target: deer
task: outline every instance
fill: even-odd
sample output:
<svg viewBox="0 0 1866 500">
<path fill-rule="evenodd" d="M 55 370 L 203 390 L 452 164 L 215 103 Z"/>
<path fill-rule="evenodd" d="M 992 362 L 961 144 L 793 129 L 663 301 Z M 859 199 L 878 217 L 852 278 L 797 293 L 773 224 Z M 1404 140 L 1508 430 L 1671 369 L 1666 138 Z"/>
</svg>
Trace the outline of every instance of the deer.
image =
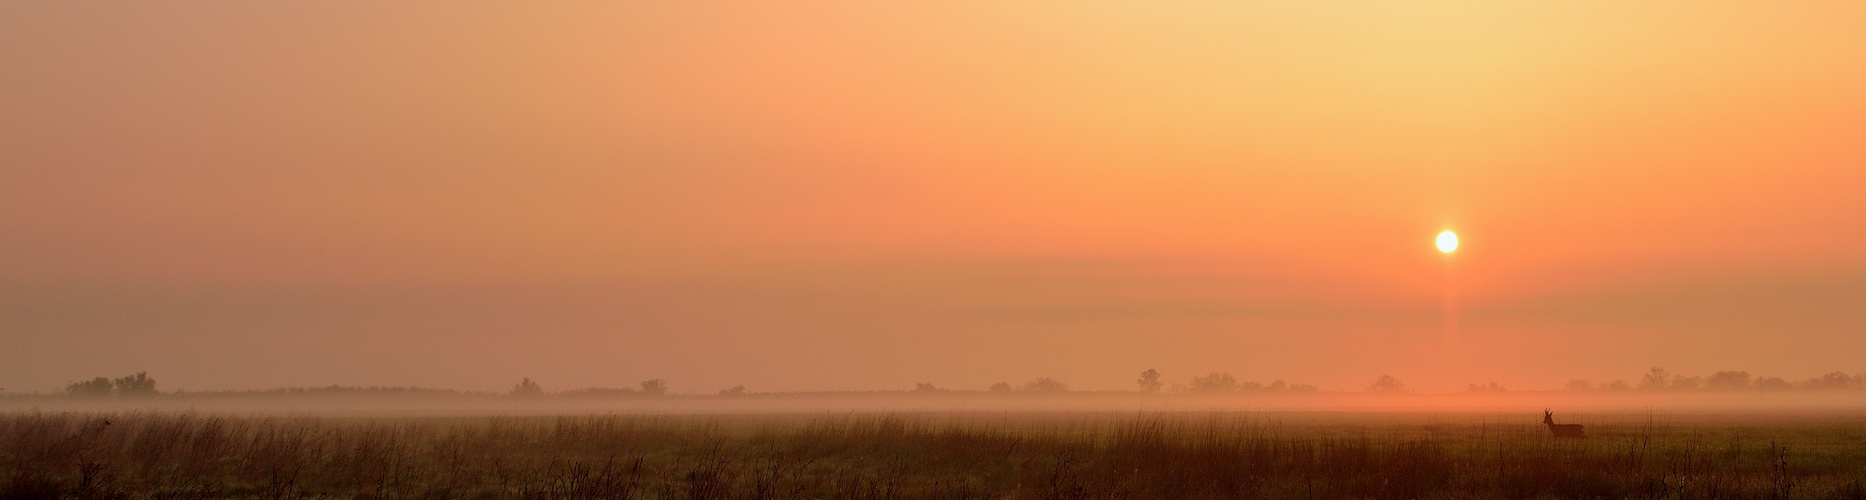
<svg viewBox="0 0 1866 500">
<path fill-rule="evenodd" d="M 1547 426 L 1554 437 L 1585 438 L 1584 426 L 1580 424 L 1555 424 L 1552 418 L 1552 412 L 1545 409 L 1543 422 Z"/>
</svg>

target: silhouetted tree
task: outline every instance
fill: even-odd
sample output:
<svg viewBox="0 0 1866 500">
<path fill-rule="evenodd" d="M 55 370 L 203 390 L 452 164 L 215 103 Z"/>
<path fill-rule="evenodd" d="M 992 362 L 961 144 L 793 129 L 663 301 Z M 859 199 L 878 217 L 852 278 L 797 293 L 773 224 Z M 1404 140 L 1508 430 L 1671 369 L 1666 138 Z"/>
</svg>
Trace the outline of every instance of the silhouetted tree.
<svg viewBox="0 0 1866 500">
<path fill-rule="evenodd" d="M 1565 387 L 1565 390 L 1579 392 L 1594 391 L 1594 386 L 1590 381 L 1583 379 L 1576 379 L 1568 382 Z"/>
<path fill-rule="evenodd" d="M 1718 391 L 1738 391 L 1751 388 L 1752 376 L 1746 371 L 1720 371 L 1709 376 L 1706 381 L 1706 389 Z"/>
<path fill-rule="evenodd" d="M 1760 390 L 1769 392 L 1790 390 L 1793 389 L 1793 384 L 1786 380 L 1779 377 L 1761 377 L 1756 380 L 1756 385 Z"/>
<path fill-rule="evenodd" d="M 113 389 L 113 384 L 110 379 L 103 377 L 97 377 L 92 380 L 68 384 L 65 390 L 69 394 L 78 396 L 95 397 L 110 396 Z"/>
<path fill-rule="evenodd" d="M 525 397 L 543 396 L 544 392 L 541 386 L 528 378 L 524 378 L 512 388 L 510 394 L 514 396 Z"/>
<path fill-rule="evenodd" d="M 1063 392 L 1068 391 L 1068 386 L 1063 383 L 1047 377 L 1040 377 L 1023 385 L 1023 390 L 1035 392 Z"/>
<path fill-rule="evenodd" d="M 1146 393 L 1156 393 L 1162 388 L 1163 384 L 1160 380 L 1162 375 L 1155 369 L 1148 369 L 1140 374 L 1137 384 L 1141 392 Z"/>
<path fill-rule="evenodd" d="M 1692 391 L 1699 390 L 1703 384 L 1703 377 L 1691 376 L 1674 375 L 1671 385 L 1671 389 L 1679 391 Z"/>
<path fill-rule="evenodd" d="M 658 396 L 666 394 L 668 387 L 667 382 L 661 379 L 651 379 L 640 383 L 641 391 L 647 394 Z"/>
<path fill-rule="evenodd" d="M 1189 390 L 1196 394 L 1215 394 L 1236 392 L 1238 385 L 1237 381 L 1230 373 L 1212 372 L 1203 376 L 1194 376 L 1189 385 Z"/>
<path fill-rule="evenodd" d="M 914 392 L 936 392 L 940 390 L 934 385 L 930 383 L 917 383 Z"/>
<path fill-rule="evenodd" d="M 1406 389 L 1403 383 L 1390 375 L 1382 375 L 1367 387 L 1367 392 L 1378 393 L 1404 393 Z"/>
<path fill-rule="evenodd" d="M 1610 391 L 1624 391 L 1630 389 L 1630 385 L 1626 382 L 1622 380 L 1615 380 L 1611 382 L 1603 385 L 1599 389 Z"/>
<path fill-rule="evenodd" d="M 1289 387 L 1287 383 L 1281 379 L 1277 379 L 1264 388 L 1264 392 L 1270 392 L 1275 393 L 1288 391 Z"/>
<path fill-rule="evenodd" d="M 736 396 L 743 395 L 747 392 L 745 386 L 741 385 L 738 385 L 733 387 L 719 390 L 718 394 L 724 396 Z"/>
<path fill-rule="evenodd" d="M 1640 390 L 1662 390 L 1668 388 L 1671 380 L 1671 376 L 1668 371 L 1660 367 L 1653 367 L 1648 373 L 1644 375 L 1639 386 Z"/>
<path fill-rule="evenodd" d="M 989 388 L 989 392 L 1009 392 L 1013 391 L 1013 387 L 1005 381 L 992 384 Z"/>
</svg>

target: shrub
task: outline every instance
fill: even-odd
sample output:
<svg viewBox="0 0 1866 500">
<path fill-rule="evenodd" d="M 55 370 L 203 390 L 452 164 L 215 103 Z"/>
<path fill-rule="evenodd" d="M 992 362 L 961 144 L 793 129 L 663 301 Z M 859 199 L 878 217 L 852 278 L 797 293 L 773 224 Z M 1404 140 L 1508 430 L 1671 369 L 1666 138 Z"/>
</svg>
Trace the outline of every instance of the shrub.
<svg viewBox="0 0 1866 500">
<path fill-rule="evenodd" d="M 1405 392 L 1406 388 L 1403 382 L 1390 375 L 1382 375 L 1367 387 L 1367 392 L 1378 393 L 1398 393 Z"/>
<path fill-rule="evenodd" d="M 146 372 L 139 372 L 135 374 L 115 379 L 112 382 L 118 395 L 123 396 L 145 396 L 157 394 L 156 381 L 148 377 Z"/>
<path fill-rule="evenodd" d="M 541 386 L 528 378 L 524 378 L 510 390 L 511 395 L 521 397 L 531 397 L 542 396 L 544 392 Z"/>
<path fill-rule="evenodd" d="M 1808 380 L 1805 385 L 1810 389 L 1823 390 L 1842 390 L 1855 388 L 1858 384 L 1856 380 L 1851 376 L 1842 372 L 1837 371 L 1831 372 L 1819 377 Z"/>
<path fill-rule="evenodd" d="M 108 396 L 113 392 L 113 384 L 110 379 L 103 377 L 97 377 L 91 380 L 80 382 L 74 382 L 68 385 L 65 390 L 69 394 L 77 396 L 95 397 Z"/>
<path fill-rule="evenodd" d="M 1189 385 L 1189 391 L 1198 394 L 1216 394 L 1236 392 L 1238 385 L 1237 380 L 1229 373 L 1213 372 L 1203 376 L 1195 376 Z"/>
<path fill-rule="evenodd" d="M 1068 386 L 1063 383 L 1047 377 L 1040 377 L 1032 381 L 1028 382 L 1023 386 L 1023 390 L 1035 392 L 1063 392 L 1068 391 Z"/>
<path fill-rule="evenodd" d="M 1751 388 L 1752 376 L 1746 371 L 1722 371 L 1712 374 L 1706 381 L 1706 387 L 1711 390 L 1722 391 L 1737 391 Z"/>
<path fill-rule="evenodd" d="M 1507 392 L 1507 389 L 1493 381 L 1486 385 L 1472 384 L 1468 384 L 1467 392 L 1474 393 L 1502 393 Z"/>
</svg>

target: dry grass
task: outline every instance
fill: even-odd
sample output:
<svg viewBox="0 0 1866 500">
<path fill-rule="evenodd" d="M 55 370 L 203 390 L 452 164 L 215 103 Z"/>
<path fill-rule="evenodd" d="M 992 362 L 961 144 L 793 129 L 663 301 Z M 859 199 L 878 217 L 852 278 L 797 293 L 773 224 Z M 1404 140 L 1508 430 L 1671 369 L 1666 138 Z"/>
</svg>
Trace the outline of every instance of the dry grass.
<svg viewBox="0 0 1866 500">
<path fill-rule="evenodd" d="M 174 414 L 59 414 L 0 414 L 0 496 L 7 498 L 825 498 L 877 499 L 945 498 L 1862 498 L 1866 467 L 1866 432 L 1847 422 L 1742 427 L 1593 423 L 1588 440 L 1552 440 L 1540 426 L 1466 422 L 1414 425 L 1288 424 L 1235 415 L 1049 416 L 900 415 L 787 417 L 644 417 L 624 416 L 372 419 L 259 418 Z"/>
</svg>

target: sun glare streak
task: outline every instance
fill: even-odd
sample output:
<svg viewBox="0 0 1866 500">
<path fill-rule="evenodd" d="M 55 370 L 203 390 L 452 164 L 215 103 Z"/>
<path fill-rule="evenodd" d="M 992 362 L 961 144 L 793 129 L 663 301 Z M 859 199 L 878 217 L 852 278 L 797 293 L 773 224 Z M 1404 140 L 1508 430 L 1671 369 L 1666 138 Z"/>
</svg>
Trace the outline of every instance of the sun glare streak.
<svg viewBox="0 0 1866 500">
<path fill-rule="evenodd" d="M 1457 288 L 1453 267 L 1447 260 L 1445 270 L 1443 315 L 1443 347 L 1446 363 L 1456 363 L 1460 346 L 1458 319 L 1458 307 Z M 1447 230 L 1438 234 L 1435 244 L 1438 250 L 1448 255 L 1459 247 L 1459 238 L 1454 232 Z"/>
</svg>

